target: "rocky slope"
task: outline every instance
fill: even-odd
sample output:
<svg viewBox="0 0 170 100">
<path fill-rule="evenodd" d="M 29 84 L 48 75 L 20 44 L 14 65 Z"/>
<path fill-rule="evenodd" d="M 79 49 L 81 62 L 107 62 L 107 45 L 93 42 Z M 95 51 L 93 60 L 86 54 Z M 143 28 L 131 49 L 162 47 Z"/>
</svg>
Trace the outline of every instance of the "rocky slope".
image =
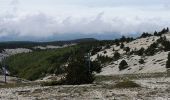
<svg viewBox="0 0 170 100">
<path fill-rule="evenodd" d="M 166 64 L 167 58 L 169 51 L 160 51 L 155 54 L 151 56 L 146 55 L 142 56 L 133 54 L 127 54 L 125 50 L 120 48 L 120 46 L 113 45 L 109 47 L 111 48 L 101 50 L 101 51 L 91 57 L 92 60 L 96 60 L 98 55 L 105 56 L 109 56 L 107 57 L 113 58 L 115 52 L 119 52 L 121 54 L 121 58 L 119 60 L 115 61 L 114 60 L 109 63 L 106 64 L 102 70 L 102 72 L 98 75 L 110 75 L 123 74 L 127 74 L 144 73 L 151 73 L 166 72 Z M 130 49 L 130 51 L 137 51 L 144 47 L 145 51 L 149 46 L 157 41 L 160 37 L 161 36 L 150 36 L 152 37 L 141 38 L 134 40 L 128 43 L 124 42 L 124 47 L 129 47 Z M 129 67 L 126 69 L 120 71 L 118 67 L 120 62 L 122 62 L 120 61 L 124 60 L 128 63 Z M 169 33 L 162 35 L 162 37 L 164 36 L 168 39 L 166 40 L 170 40 L 170 33 Z M 144 63 L 140 64 L 142 63 L 139 62 L 141 58 L 142 59 L 144 60 Z"/>
</svg>

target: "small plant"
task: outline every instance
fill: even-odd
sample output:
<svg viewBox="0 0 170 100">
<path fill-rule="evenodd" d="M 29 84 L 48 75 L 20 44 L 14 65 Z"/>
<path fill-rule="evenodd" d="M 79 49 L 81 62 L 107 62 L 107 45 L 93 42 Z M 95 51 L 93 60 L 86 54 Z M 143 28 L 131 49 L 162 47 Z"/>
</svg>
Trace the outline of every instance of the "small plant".
<svg viewBox="0 0 170 100">
<path fill-rule="evenodd" d="M 107 56 L 97 55 L 97 59 L 99 62 L 104 63 L 111 62 L 113 59 Z"/>
<path fill-rule="evenodd" d="M 143 47 L 142 48 L 135 52 L 138 56 L 142 56 L 145 50 Z"/>
<path fill-rule="evenodd" d="M 114 47 L 112 50 L 113 51 L 115 51 Z"/>
<path fill-rule="evenodd" d="M 132 81 L 128 80 L 123 80 L 125 81 L 119 82 L 117 84 L 116 83 L 114 87 L 117 88 L 133 88 L 140 87 L 140 85 Z"/>
<path fill-rule="evenodd" d="M 140 59 L 139 62 L 140 64 L 144 64 L 145 63 L 143 59 Z"/>
<path fill-rule="evenodd" d="M 119 52 L 115 52 L 114 55 L 114 60 L 118 60 L 120 57 L 120 53 Z"/>
<path fill-rule="evenodd" d="M 110 49 L 110 45 L 108 45 L 110 44 L 106 45 L 105 49 Z"/>
<path fill-rule="evenodd" d="M 130 52 L 130 48 L 128 47 L 127 47 L 123 49 L 127 52 L 126 53 Z"/>
<path fill-rule="evenodd" d="M 43 86 L 50 86 L 61 85 L 65 84 L 65 81 L 63 80 L 59 80 L 61 81 L 55 81 L 43 82 L 39 85 Z"/>
<path fill-rule="evenodd" d="M 123 49 L 124 48 L 124 44 L 122 43 L 121 42 L 120 48 Z"/>
<path fill-rule="evenodd" d="M 105 54 L 108 52 L 106 51 L 102 52 Z"/>
</svg>

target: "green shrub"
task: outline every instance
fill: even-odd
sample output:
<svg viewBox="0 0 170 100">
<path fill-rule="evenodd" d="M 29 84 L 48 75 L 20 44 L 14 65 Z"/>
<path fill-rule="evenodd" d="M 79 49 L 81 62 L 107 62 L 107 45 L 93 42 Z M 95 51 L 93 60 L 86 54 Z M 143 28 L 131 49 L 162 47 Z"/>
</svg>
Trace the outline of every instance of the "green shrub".
<svg viewBox="0 0 170 100">
<path fill-rule="evenodd" d="M 139 62 L 140 64 L 144 64 L 145 63 L 143 59 L 140 59 Z"/>
<path fill-rule="evenodd" d="M 152 44 L 145 50 L 145 54 L 148 56 L 153 56 L 155 53 L 159 51 L 160 50 L 155 49 L 158 47 L 158 43 L 156 42 Z"/>
<path fill-rule="evenodd" d="M 94 62 L 90 62 L 90 69 L 89 66 L 89 62 L 87 62 L 83 55 L 79 55 L 77 56 L 73 59 L 70 62 L 67 68 L 66 73 L 67 74 L 65 80 L 66 78 L 66 84 L 70 84 L 72 85 L 79 84 L 77 85 L 82 84 L 88 84 L 93 82 L 94 81 L 94 77 L 93 72 L 100 72 L 101 68 L 99 63 L 98 65 L 96 61 L 94 65 Z"/>
<path fill-rule="evenodd" d="M 39 84 L 42 86 L 50 86 L 61 85 L 65 84 L 65 80 L 61 80 L 59 81 L 55 81 L 43 82 Z"/>
<path fill-rule="evenodd" d="M 121 42 L 120 48 L 123 49 L 124 48 L 124 44 L 122 43 Z"/>
<path fill-rule="evenodd" d="M 128 65 L 126 61 L 124 60 L 122 60 L 119 65 L 119 69 L 120 71 L 125 69 L 128 68 Z"/>
<path fill-rule="evenodd" d="M 126 52 L 126 53 L 130 52 L 130 48 L 129 47 L 125 47 L 124 49 Z"/>
<path fill-rule="evenodd" d="M 97 60 L 103 64 L 106 63 L 111 62 L 113 59 L 107 56 L 97 55 Z"/>
<path fill-rule="evenodd" d="M 168 55 L 168 59 L 166 63 L 166 68 L 170 68 L 170 52 Z"/>
<path fill-rule="evenodd" d="M 102 52 L 105 54 L 108 52 L 106 51 Z"/>
<path fill-rule="evenodd" d="M 116 83 L 114 87 L 117 88 L 133 88 L 140 87 L 140 85 L 132 81 L 126 80 L 125 81 L 119 82 L 117 84 Z"/>
<path fill-rule="evenodd" d="M 135 51 L 135 54 L 139 56 L 142 56 L 144 53 L 145 49 L 143 47 L 137 51 Z"/>
<path fill-rule="evenodd" d="M 114 54 L 114 58 L 113 56 L 114 60 L 118 60 L 120 57 L 120 53 L 119 52 L 115 52 Z"/>
</svg>

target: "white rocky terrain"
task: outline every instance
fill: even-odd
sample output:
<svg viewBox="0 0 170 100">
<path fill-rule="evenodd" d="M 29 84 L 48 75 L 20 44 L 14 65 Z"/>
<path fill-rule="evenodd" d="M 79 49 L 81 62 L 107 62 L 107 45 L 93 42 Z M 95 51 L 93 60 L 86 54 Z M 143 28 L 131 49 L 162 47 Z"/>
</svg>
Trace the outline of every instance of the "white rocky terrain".
<svg viewBox="0 0 170 100">
<path fill-rule="evenodd" d="M 0 99 L 3 100 L 169 100 L 170 98 L 170 78 L 163 77 L 161 78 L 149 78 L 137 79 L 133 79 L 136 83 L 140 84 L 141 87 L 135 88 L 115 88 L 114 85 L 120 80 L 116 80 L 113 78 L 109 79 L 99 83 L 86 85 L 71 85 L 51 86 L 47 86 L 43 87 L 38 85 L 21 87 L 9 88 L 0 88 Z"/>
<path fill-rule="evenodd" d="M 36 46 L 32 48 L 37 49 L 42 49 L 40 50 L 53 49 L 64 48 L 70 46 L 77 45 L 75 44 L 67 44 L 69 45 L 66 44 L 62 46 L 47 45 L 48 46 Z"/>
<path fill-rule="evenodd" d="M 6 57 L 17 54 L 22 53 L 27 53 L 32 52 L 32 50 L 24 48 L 17 48 L 15 49 L 4 49 L 4 51 L 0 53 L 0 61 L 5 57 Z"/>
<path fill-rule="evenodd" d="M 97 75 L 109 75 L 126 74 L 144 73 L 153 73 L 166 72 L 166 63 L 169 51 L 165 52 L 166 51 L 161 51 L 152 56 L 145 56 L 131 55 L 127 55 L 125 50 L 124 52 L 124 50 L 120 48 L 120 46 L 113 45 L 108 49 L 104 49 L 91 57 L 92 60 L 96 60 L 97 59 L 97 55 L 107 56 L 109 57 L 113 57 L 115 52 L 119 52 L 122 56 L 119 60 L 110 62 L 111 63 L 106 64 L 102 70 L 103 71 L 99 74 Z M 126 47 L 129 47 L 131 51 L 134 50 L 138 50 L 142 48 L 146 49 L 152 44 L 157 41 L 160 37 L 156 36 L 152 36 L 150 37 L 137 39 L 133 41 L 128 43 L 124 43 L 125 48 Z M 129 66 L 128 68 L 120 71 L 118 67 L 120 62 L 123 60 L 125 59 Z M 170 33 L 168 33 L 163 36 L 166 36 L 167 40 L 170 40 Z M 144 60 L 144 63 L 142 64 L 139 63 L 139 60 L 142 59 Z M 114 52 L 113 50 L 114 48 Z M 105 52 L 107 53 L 104 53 Z"/>
</svg>

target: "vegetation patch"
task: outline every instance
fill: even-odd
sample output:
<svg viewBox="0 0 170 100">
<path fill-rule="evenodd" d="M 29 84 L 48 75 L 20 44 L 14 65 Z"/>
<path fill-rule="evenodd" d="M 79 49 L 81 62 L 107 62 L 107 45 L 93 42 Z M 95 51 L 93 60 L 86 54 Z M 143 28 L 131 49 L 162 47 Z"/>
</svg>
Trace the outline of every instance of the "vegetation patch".
<svg viewBox="0 0 170 100">
<path fill-rule="evenodd" d="M 62 80 L 58 81 L 51 81 L 43 82 L 39 85 L 44 86 L 49 86 L 62 85 L 64 84 L 64 81 Z"/>
<path fill-rule="evenodd" d="M 119 69 L 120 71 L 125 69 L 129 67 L 126 61 L 124 60 L 122 60 L 119 65 Z"/>
<path fill-rule="evenodd" d="M 116 88 L 133 88 L 140 87 L 140 85 L 132 81 L 128 80 L 123 80 L 125 81 L 119 82 L 113 86 Z"/>
</svg>

